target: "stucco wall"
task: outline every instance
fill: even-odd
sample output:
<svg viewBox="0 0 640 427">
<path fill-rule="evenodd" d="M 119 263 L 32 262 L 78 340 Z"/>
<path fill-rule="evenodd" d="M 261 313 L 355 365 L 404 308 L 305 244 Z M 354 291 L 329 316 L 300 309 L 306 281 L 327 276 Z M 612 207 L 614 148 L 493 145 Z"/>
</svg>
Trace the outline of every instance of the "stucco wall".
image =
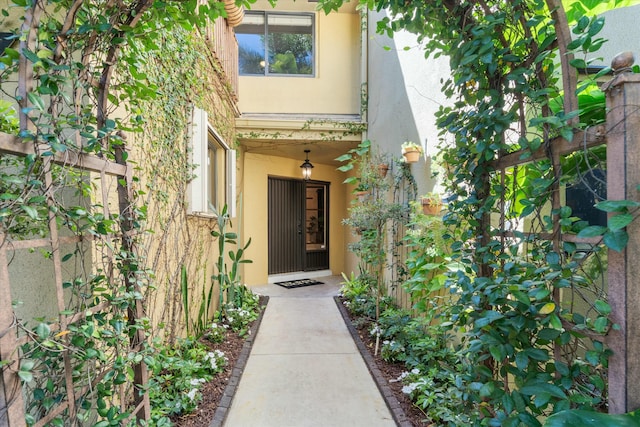
<svg viewBox="0 0 640 427">
<path fill-rule="evenodd" d="M 638 63 L 638 56 L 640 53 L 640 40 L 637 35 L 636 27 L 640 18 L 640 5 L 622 8 L 610 11 L 604 14 L 605 20 L 605 25 L 602 30 L 597 36 L 606 39 L 607 41 L 598 52 L 590 55 L 590 57 L 595 59 L 593 65 L 600 65 L 609 66 L 613 58 L 619 53 L 625 51 L 632 51 L 636 56 L 636 63 Z"/>
<path fill-rule="evenodd" d="M 316 45 L 315 60 L 316 68 L 314 77 L 256 76 L 240 76 L 239 108 L 244 113 L 334 114 L 358 114 L 360 110 L 360 101 L 359 90 L 353 90 L 360 87 L 360 48 L 359 13 L 333 13 L 326 15 L 321 12 L 315 12 L 316 3 L 287 1 L 278 1 L 278 11 L 295 11 L 314 12 L 316 17 L 315 24 L 315 35 Z M 273 10 L 267 1 L 258 1 L 253 5 L 252 10 Z"/>
<path fill-rule="evenodd" d="M 368 71 L 369 92 L 368 119 L 369 124 L 368 137 L 380 151 L 389 153 L 396 157 L 401 156 L 401 144 L 408 140 L 421 144 L 425 150 L 426 156 L 411 167 L 418 184 L 418 194 L 423 194 L 433 190 L 434 182 L 431 177 L 429 156 L 435 155 L 438 142 L 438 132 L 435 122 L 435 114 L 440 106 L 447 103 L 446 97 L 442 93 L 440 80 L 449 74 L 448 58 L 426 59 L 414 35 L 406 32 L 396 33 L 393 39 L 375 34 L 376 22 L 385 16 L 385 12 L 373 13 L 369 16 Z"/>
</svg>

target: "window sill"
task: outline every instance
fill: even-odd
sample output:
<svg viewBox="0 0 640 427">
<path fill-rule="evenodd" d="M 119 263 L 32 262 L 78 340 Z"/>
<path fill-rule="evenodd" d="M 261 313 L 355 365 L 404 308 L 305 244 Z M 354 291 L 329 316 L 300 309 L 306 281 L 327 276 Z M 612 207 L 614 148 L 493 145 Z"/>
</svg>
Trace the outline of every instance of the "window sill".
<svg viewBox="0 0 640 427">
<path fill-rule="evenodd" d="M 212 212 L 188 212 L 187 214 L 188 216 L 200 218 L 205 219 L 215 219 L 218 217 Z"/>
</svg>

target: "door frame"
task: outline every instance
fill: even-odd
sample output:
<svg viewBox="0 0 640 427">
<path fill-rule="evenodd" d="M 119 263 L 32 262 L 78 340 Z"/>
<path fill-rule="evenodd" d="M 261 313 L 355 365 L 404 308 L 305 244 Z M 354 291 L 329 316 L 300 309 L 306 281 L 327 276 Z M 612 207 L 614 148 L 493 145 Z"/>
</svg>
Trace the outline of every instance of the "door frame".
<svg viewBox="0 0 640 427">
<path fill-rule="evenodd" d="M 324 270 L 329 269 L 329 242 L 330 220 L 329 216 L 330 182 L 311 180 L 307 181 L 300 179 L 269 175 L 268 180 L 267 234 L 268 244 L 268 275 Z M 308 187 L 320 188 L 324 189 L 322 204 L 315 207 L 318 213 L 321 209 L 324 227 L 321 243 L 308 241 L 309 236 L 307 232 L 309 225 L 308 221 L 311 215 L 308 211 L 307 192 Z M 311 248 L 315 244 L 322 245 L 315 248 Z M 316 213 L 318 221 L 320 215 Z"/>
</svg>

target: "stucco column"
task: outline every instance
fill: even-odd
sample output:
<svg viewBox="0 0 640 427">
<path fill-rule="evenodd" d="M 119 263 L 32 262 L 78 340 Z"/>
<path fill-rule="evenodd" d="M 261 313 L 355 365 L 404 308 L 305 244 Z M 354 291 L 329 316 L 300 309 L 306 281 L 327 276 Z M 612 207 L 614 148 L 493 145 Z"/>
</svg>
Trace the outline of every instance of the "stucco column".
<svg viewBox="0 0 640 427">
<path fill-rule="evenodd" d="M 619 330 L 611 330 L 608 336 L 608 344 L 614 353 L 609 362 L 609 413 L 623 413 L 640 408 L 640 344 L 640 221 L 635 220 L 627 228 L 629 243 L 621 253 L 609 249 L 608 262 L 608 290 L 609 300 L 612 310 L 612 321 L 619 326 Z M 633 62 L 632 55 L 628 53 L 615 58 L 611 64 L 617 76 L 605 86 L 607 107 L 607 200 L 640 200 L 637 187 L 640 183 L 640 75 L 631 73 L 629 68 Z"/>
</svg>

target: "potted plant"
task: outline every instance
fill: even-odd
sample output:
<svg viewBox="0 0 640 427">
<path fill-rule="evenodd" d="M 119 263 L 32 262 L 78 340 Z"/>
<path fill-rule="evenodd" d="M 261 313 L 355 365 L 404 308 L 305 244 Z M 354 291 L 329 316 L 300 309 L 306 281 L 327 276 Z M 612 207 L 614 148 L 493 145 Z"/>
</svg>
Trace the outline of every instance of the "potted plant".
<svg viewBox="0 0 640 427">
<path fill-rule="evenodd" d="M 358 185 L 354 191 L 354 193 L 360 202 L 363 202 L 369 194 L 370 190 L 367 185 L 361 184 L 359 185 Z"/>
<path fill-rule="evenodd" d="M 381 178 L 385 178 L 387 174 L 389 169 L 389 165 L 386 163 L 379 163 L 378 166 L 378 172 Z"/>
<path fill-rule="evenodd" d="M 438 215 L 442 208 L 442 200 L 440 195 L 436 193 L 430 192 L 421 197 L 421 201 L 423 213 L 427 215 Z"/>
<path fill-rule="evenodd" d="M 418 144 L 411 141 L 406 141 L 401 145 L 402 150 L 402 154 L 404 158 L 407 163 L 414 163 L 418 161 L 420 156 L 423 152 L 422 146 Z"/>
</svg>

